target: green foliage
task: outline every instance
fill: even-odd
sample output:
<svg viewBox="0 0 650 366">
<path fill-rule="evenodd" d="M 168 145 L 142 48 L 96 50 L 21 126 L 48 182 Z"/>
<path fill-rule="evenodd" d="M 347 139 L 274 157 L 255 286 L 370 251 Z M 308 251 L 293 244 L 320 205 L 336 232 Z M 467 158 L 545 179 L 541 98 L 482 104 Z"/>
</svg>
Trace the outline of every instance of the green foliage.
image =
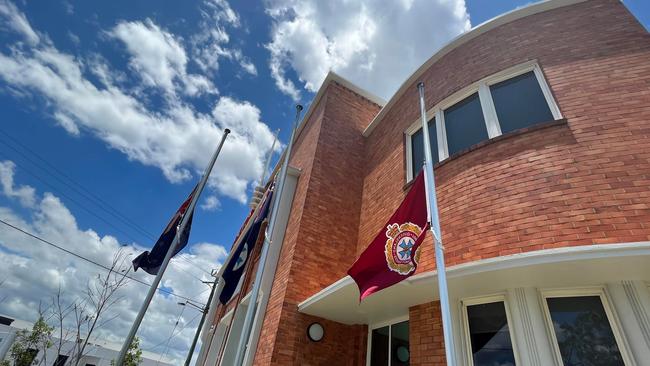
<svg viewBox="0 0 650 366">
<path fill-rule="evenodd" d="M 24 330 L 17 332 L 16 339 L 10 350 L 10 356 L 14 366 L 29 366 L 34 362 L 39 350 L 44 350 L 51 347 L 53 345 L 52 338 L 52 333 L 54 328 L 49 326 L 45 321 L 41 315 L 36 323 L 35 322 L 31 331 Z M 0 366 L 11 365 L 7 360 L 6 363 L 2 363 Z"/>
<path fill-rule="evenodd" d="M 135 337 L 133 341 L 130 345 L 127 352 L 123 366 L 135 366 L 139 365 L 142 361 L 142 351 L 140 348 L 140 341 L 138 337 Z M 115 366 L 115 360 L 111 360 L 111 366 Z M 4 366 L 1 363 L 0 366 Z"/>
</svg>

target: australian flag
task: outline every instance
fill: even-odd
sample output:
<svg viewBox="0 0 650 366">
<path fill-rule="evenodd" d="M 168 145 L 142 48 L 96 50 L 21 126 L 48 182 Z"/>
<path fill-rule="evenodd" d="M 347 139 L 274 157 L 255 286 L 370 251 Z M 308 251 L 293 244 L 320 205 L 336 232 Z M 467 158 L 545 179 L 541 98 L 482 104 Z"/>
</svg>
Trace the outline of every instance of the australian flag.
<svg viewBox="0 0 650 366">
<path fill-rule="evenodd" d="M 273 192 L 269 189 L 268 193 L 265 198 L 261 203 L 261 207 L 251 226 L 244 234 L 239 244 L 235 249 L 233 253 L 232 258 L 227 265 L 222 275 L 224 286 L 218 300 L 223 304 L 225 304 L 230 300 L 234 293 L 245 269 L 248 261 L 252 255 L 255 246 L 258 240 L 262 225 L 268 215 Z"/>
<path fill-rule="evenodd" d="M 196 191 L 196 187 L 186 200 L 180 207 L 172 218 L 163 232 L 151 250 L 152 251 L 146 251 L 141 254 L 132 261 L 135 272 L 140 268 L 152 275 L 157 275 L 160 267 L 177 233 L 178 227 L 181 222 Z M 188 221 L 184 229 L 179 238 L 179 241 L 173 254 L 174 256 L 183 249 L 187 244 L 192 223 L 193 212 L 190 212 Z"/>
</svg>

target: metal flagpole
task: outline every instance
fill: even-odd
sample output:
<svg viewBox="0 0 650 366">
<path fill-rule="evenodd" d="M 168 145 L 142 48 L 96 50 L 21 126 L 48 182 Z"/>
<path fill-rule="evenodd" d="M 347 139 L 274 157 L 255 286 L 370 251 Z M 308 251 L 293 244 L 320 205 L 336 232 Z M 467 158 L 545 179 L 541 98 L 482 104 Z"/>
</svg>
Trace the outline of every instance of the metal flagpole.
<svg viewBox="0 0 650 366">
<path fill-rule="evenodd" d="M 177 229 L 176 234 L 170 246 L 154 280 L 136 318 L 122 347 L 116 365 L 123 365 L 128 349 L 134 338 L 153 297 L 177 245 L 182 232 L 183 232 L 195 207 L 199 197 L 207 181 L 218 156 L 230 131 L 229 129 L 225 129 L 220 143 L 217 149 L 213 155 L 204 173 L 188 207 Z"/>
<path fill-rule="evenodd" d="M 455 366 L 456 362 L 454 354 L 454 342 L 448 292 L 444 256 L 444 249 L 442 244 L 441 233 L 434 176 L 433 165 L 429 135 L 428 122 L 426 116 L 424 93 L 424 83 L 420 82 L 417 86 L 419 93 L 425 157 L 425 184 L 427 196 L 427 205 L 431 230 L 433 236 L 438 280 L 440 305 L 441 309 L 444 341 L 447 366 Z"/>
<path fill-rule="evenodd" d="M 202 330 L 203 325 L 208 314 L 211 304 L 213 298 L 218 285 L 219 277 L 216 277 L 213 284 L 207 303 L 205 307 L 194 337 L 187 357 L 184 365 L 189 366 L 192 357 L 197 343 Z M 269 166 L 270 162 L 277 140 L 278 135 L 280 130 L 278 129 L 275 133 L 274 140 L 268 155 L 266 161 L 260 180 L 260 185 L 264 184 L 264 179 Z"/>
<path fill-rule="evenodd" d="M 301 112 L 303 108 L 299 103 L 296 107 L 296 115 L 290 139 L 287 148 L 273 199 L 273 204 L 271 214 L 267 228 L 262 249 L 260 256 L 249 303 L 242 329 L 241 336 L 239 342 L 240 346 L 237 351 L 234 364 L 236 366 L 242 365 L 245 353 L 248 343 L 253 319 L 255 311 L 265 265 L 275 225 L 286 178 L 293 142 L 300 117 Z"/>
</svg>

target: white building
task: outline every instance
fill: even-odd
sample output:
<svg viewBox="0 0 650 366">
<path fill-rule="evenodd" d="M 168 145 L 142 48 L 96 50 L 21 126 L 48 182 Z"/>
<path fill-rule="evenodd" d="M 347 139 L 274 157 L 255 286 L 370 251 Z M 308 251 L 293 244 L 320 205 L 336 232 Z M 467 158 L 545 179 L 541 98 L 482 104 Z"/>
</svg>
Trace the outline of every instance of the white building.
<svg viewBox="0 0 650 366">
<path fill-rule="evenodd" d="M 85 366 L 107 366 L 111 365 L 111 360 L 117 359 L 121 345 L 101 340 L 95 340 L 89 343 L 85 352 L 86 354 L 82 359 L 80 365 Z M 32 323 L 0 315 L 0 360 L 9 359 L 11 347 L 15 341 L 17 333 L 22 330 L 31 330 L 33 325 Z M 57 351 L 58 339 L 56 336 L 57 329 L 53 333 L 53 347 L 47 350 L 45 357 L 46 363 L 42 362 L 44 354 L 40 349 L 35 355 L 33 365 L 48 366 L 69 366 L 68 360 L 74 346 L 74 341 L 65 341 L 59 354 Z M 162 355 L 142 350 L 142 361 L 140 365 L 145 366 L 172 366 L 170 358 L 160 356 Z"/>
</svg>

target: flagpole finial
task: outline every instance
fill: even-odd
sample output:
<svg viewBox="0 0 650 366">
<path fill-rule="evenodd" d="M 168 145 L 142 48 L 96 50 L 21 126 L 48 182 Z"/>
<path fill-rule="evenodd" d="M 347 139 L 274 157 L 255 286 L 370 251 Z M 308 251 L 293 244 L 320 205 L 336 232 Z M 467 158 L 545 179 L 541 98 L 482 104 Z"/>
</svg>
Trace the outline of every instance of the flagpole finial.
<svg viewBox="0 0 650 366">
<path fill-rule="evenodd" d="M 300 104 L 296 104 L 296 108 L 298 112 L 299 112 L 303 110 L 303 106 Z"/>
<path fill-rule="evenodd" d="M 225 130 L 224 128 L 224 133 L 227 134 L 231 133 L 231 130 L 227 128 Z"/>
</svg>

